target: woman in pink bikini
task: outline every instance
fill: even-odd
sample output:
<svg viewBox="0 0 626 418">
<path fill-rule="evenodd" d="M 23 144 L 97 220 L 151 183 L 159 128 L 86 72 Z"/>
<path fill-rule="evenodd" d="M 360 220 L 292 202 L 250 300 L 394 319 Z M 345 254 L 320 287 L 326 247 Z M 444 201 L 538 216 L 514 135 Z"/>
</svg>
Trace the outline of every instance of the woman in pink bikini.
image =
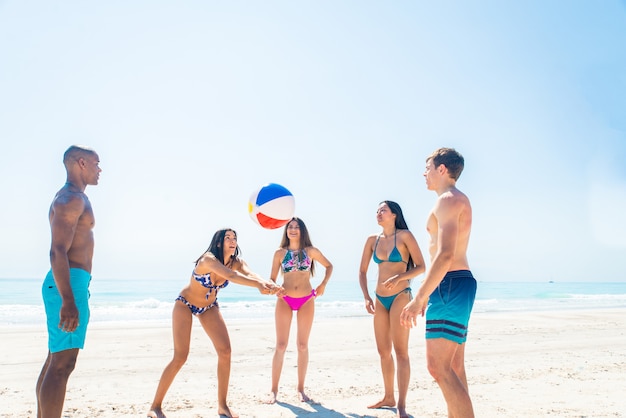
<svg viewBox="0 0 626 418">
<path fill-rule="evenodd" d="M 309 359 L 308 342 L 314 316 L 315 298 L 323 294 L 333 268 L 331 263 L 317 248 L 313 247 L 305 224 L 301 219 L 294 217 L 285 227 L 280 247 L 275 253 L 273 259 L 270 279 L 275 282 L 280 270 L 283 275 L 283 282 L 284 294 L 278 297 L 275 312 L 276 334 L 276 346 L 272 364 L 272 384 L 270 398 L 267 402 L 272 404 L 277 401 L 278 387 L 285 354 L 288 343 L 293 312 L 297 312 L 298 383 L 297 388 L 298 395 L 301 401 L 306 402 L 312 400 L 305 394 L 304 383 Z M 324 279 L 314 290 L 311 281 L 315 267 L 315 262 L 319 262 L 325 269 Z"/>
</svg>

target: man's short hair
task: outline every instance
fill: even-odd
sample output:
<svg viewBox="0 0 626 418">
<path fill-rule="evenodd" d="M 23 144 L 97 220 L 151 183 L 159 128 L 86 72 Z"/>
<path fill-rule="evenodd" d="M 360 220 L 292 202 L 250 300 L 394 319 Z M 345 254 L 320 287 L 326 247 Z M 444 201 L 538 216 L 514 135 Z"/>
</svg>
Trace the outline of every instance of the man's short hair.
<svg viewBox="0 0 626 418">
<path fill-rule="evenodd" d="M 63 163 L 67 166 L 70 162 L 74 161 L 78 161 L 79 158 L 83 158 L 87 156 L 91 156 L 96 154 L 94 150 L 88 147 L 80 145 L 71 145 L 65 152 L 63 158 Z"/>
<path fill-rule="evenodd" d="M 434 167 L 437 167 L 442 164 L 446 167 L 449 173 L 450 177 L 456 181 L 460 176 L 464 168 L 464 158 L 460 153 L 453 148 L 439 148 L 432 153 L 426 160 L 427 162 L 432 159 Z"/>
</svg>

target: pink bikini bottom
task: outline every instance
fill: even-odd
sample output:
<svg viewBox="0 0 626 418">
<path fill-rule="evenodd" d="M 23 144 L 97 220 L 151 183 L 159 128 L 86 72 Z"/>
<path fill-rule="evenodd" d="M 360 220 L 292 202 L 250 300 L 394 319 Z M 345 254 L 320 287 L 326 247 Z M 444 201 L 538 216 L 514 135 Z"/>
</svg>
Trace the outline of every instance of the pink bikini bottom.
<svg viewBox="0 0 626 418">
<path fill-rule="evenodd" d="M 309 295 L 302 297 L 297 297 L 283 296 L 283 300 L 288 304 L 293 311 L 297 311 L 310 299 L 316 296 L 316 293 L 314 288 Z"/>
</svg>

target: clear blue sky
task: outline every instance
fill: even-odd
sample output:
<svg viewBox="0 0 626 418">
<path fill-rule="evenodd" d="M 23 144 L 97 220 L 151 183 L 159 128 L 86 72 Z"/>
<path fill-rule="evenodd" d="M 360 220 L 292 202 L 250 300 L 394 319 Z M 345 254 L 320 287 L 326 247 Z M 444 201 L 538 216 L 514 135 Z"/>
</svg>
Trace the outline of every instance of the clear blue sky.
<svg viewBox="0 0 626 418">
<path fill-rule="evenodd" d="M 282 231 L 262 230 L 247 215 L 247 200 L 252 191 L 265 182 L 281 183 L 295 194 L 297 214 L 307 222 L 314 242 L 335 265 L 334 280 L 356 280 L 365 237 L 380 230 L 375 220 L 376 204 L 385 199 L 399 201 L 424 253 L 427 245 L 425 221 L 436 195 L 426 190 L 422 176 L 425 157 L 438 146 L 454 146 L 466 157 L 466 168 L 457 185 L 472 199 L 474 214 L 469 263 L 480 281 L 625 281 L 626 274 L 619 264 L 626 254 L 626 2 L 622 1 L 300 1 L 0 1 L 0 278 L 43 278 L 49 267 L 48 205 L 66 177 L 60 157 L 71 143 L 87 144 L 100 153 L 102 172 L 99 186 L 87 188 L 96 213 L 94 278 L 187 280 L 193 261 L 208 245 L 214 230 L 228 225 L 238 231 L 243 254 L 252 269 L 266 277 Z"/>
</svg>

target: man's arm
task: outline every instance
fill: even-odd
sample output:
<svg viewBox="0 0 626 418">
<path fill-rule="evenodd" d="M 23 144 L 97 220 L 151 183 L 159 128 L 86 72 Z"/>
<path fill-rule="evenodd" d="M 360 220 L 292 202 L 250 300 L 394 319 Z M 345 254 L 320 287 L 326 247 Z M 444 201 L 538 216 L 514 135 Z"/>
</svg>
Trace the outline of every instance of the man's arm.
<svg viewBox="0 0 626 418">
<path fill-rule="evenodd" d="M 436 216 L 438 225 L 437 236 L 437 248 L 430 267 L 426 273 L 425 278 L 418 292 L 418 296 L 428 298 L 437 287 L 445 275 L 449 270 L 455 255 L 457 244 L 459 228 L 459 218 L 462 207 L 456 199 L 450 198 L 445 198 L 440 201 L 435 209 L 434 215 Z"/>
<path fill-rule="evenodd" d="M 78 222 L 85 209 L 85 201 L 78 196 L 67 195 L 56 198 L 52 208 L 52 215 L 50 220 L 52 240 L 50 254 L 50 262 L 55 282 L 62 300 L 59 328 L 72 333 L 78 325 L 79 316 L 70 282 L 70 268 L 68 254 L 72 246 Z"/>
<path fill-rule="evenodd" d="M 433 211 L 433 214 L 437 220 L 437 230 L 436 234 L 437 244 L 436 251 L 431 263 L 430 267 L 425 274 L 425 278 L 417 292 L 415 298 L 406 305 L 401 314 L 401 324 L 407 327 L 411 327 L 416 325 L 416 319 L 418 315 L 424 316 L 430 295 L 437 287 L 449 269 L 454 258 L 458 238 L 459 224 L 459 218 L 462 208 L 462 204 L 452 196 L 439 199 Z"/>
</svg>

